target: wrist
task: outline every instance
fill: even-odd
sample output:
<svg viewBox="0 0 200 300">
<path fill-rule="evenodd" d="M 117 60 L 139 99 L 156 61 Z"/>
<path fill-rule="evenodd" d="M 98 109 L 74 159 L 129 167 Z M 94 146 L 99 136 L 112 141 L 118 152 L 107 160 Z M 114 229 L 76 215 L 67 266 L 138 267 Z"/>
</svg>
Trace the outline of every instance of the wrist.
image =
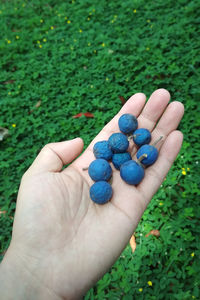
<svg viewBox="0 0 200 300">
<path fill-rule="evenodd" d="M 19 258 L 19 257 L 10 252 L 9 248 L 4 258 L 0 265 L 0 285 L 1 295 L 2 299 L 7 300 L 28 300 L 36 299 L 47 300 L 60 300 L 60 298 L 54 294 L 48 288 L 43 286 L 31 272 L 28 268 L 27 269 Z"/>
</svg>

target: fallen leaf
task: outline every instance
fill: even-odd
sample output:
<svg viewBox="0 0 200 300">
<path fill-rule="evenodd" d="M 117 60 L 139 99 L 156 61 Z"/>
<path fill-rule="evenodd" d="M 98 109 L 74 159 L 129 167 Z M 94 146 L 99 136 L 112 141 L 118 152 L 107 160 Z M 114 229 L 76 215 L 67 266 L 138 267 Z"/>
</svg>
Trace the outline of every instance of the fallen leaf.
<svg viewBox="0 0 200 300">
<path fill-rule="evenodd" d="M 84 114 L 81 113 L 79 113 L 71 117 L 74 118 L 78 118 L 82 116 Z"/>
<path fill-rule="evenodd" d="M 74 118 L 78 118 L 84 115 L 84 116 L 88 118 L 92 118 L 95 116 L 91 113 L 89 112 L 81 113 L 83 112 L 77 114 L 71 117 Z"/>
<path fill-rule="evenodd" d="M 6 128 L 4 128 L 0 127 L 0 141 L 1 141 L 9 135 L 9 130 Z"/>
<path fill-rule="evenodd" d="M 5 210 L 0 210 L 0 215 L 5 215 L 7 211 Z M 15 217 L 9 216 L 9 218 L 13 220 L 14 218 Z"/>
<path fill-rule="evenodd" d="M 31 114 L 34 110 L 36 108 L 40 107 L 42 102 L 40 99 L 35 105 L 28 113 L 29 114 Z"/>
<path fill-rule="evenodd" d="M 21 30 L 14 28 L 12 28 L 12 31 L 15 32 L 21 32 Z"/>
<path fill-rule="evenodd" d="M 144 236 L 147 237 L 150 235 L 153 235 L 157 237 L 161 236 L 160 235 L 160 234 L 159 230 L 152 230 L 147 234 Z"/>
<path fill-rule="evenodd" d="M 136 248 L 136 244 L 135 237 L 133 234 L 129 242 L 132 250 L 132 252 L 134 252 Z"/>
<path fill-rule="evenodd" d="M 8 81 L 4 81 L 0 82 L 2 84 L 7 85 L 5 84 L 10 84 L 15 82 L 15 80 L 6 80 Z"/>
<path fill-rule="evenodd" d="M 120 102 L 121 100 L 122 105 L 124 105 L 126 101 L 124 97 L 123 96 L 119 96 Z"/>
<path fill-rule="evenodd" d="M 41 103 L 41 100 L 39 100 L 36 104 L 35 106 L 36 108 L 40 107 Z"/>
<path fill-rule="evenodd" d="M 83 115 L 89 118 L 93 118 L 94 116 L 92 113 L 88 112 L 84 113 L 83 114 Z"/>
</svg>

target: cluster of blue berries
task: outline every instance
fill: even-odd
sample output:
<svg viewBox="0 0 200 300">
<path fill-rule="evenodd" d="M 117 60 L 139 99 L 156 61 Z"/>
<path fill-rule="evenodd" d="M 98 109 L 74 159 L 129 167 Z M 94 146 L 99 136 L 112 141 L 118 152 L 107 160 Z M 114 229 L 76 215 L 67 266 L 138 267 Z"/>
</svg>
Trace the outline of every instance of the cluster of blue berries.
<svg viewBox="0 0 200 300">
<path fill-rule="evenodd" d="M 121 132 L 115 133 L 110 136 L 108 140 L 100 141 L 95 144 L 93 148 L 93 152 L 96 159 L 91 163 L 88 169 L 89 176 L 96 182 L 90 187 L 90 197 L 95 203 L 102 204 L 108 202 L 111 198 L 113 193 L 111 185 L 107 182 L 111 179 L 112 173 L 112 169 L 108 161 L 112 161 L 115 168 L 120 171 L 121 178 L 127 183 L 133 185 L 139 184 L 144 177 L 144 167 L 152 165 L 157 159 L 158 155 L 158 151 L 155 145 L 149 145 L 151 138 L 151 134 L 149 130 L 142 128 L 137 129 L 138 125 L 138 122 L 136 117 L 130 114 L 123 114 L 119 119 L 118 124 Z M 128 151 L 130 137 L 139 148 L 136 154 L 136 160 L 132 159 L 131 155 Z"/>
</svg>

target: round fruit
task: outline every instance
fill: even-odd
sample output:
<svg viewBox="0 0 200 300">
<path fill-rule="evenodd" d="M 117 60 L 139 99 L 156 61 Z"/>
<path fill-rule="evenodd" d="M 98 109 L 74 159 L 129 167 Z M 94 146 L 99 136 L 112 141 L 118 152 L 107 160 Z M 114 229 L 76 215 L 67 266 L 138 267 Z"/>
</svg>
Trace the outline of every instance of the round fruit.
<svg viewBox="0 0 200 300">
<path fill-rule="evenodd" d="M 105 181 L 109 180 L 112 174 L 112 169 L 110 165 L 106 160 L 102 159 L 97 159 L 93 161 L 91 161 L 93 162 L 89 165 L 88 172 L 91 178 L 95 181 L 100 181 L 104 180 Z"/>
<path fill-rule="evenodd" d="M 136 117 L 134 115 L 128 114 L 123 114 L 119 119 L 118 123 L 120 131 L 126 134 L 132 133 L 136 130 L 138 126 L 138 122 Z"/>
<path fill-rule="evenodd" d="M 136 145 L 141 146 L 145 144 L 149 144 L 149 143 L 151 140 L 151 134 L 149 130 L 144 128 L 140 128 L 136 130 L 133 134 L 133 141 L 134 141 Z"/>
<path fill-rule="evenodd" d="M 104 181 L 98 181 L 91 186 L 90 191 L 90 198 L 96 203 L 100 204 L 104 204 L 110 200 L 112 196 L 112 188 L 110 184 L 108 182 Z"/>
<path fill-rule="evenodd" d="M 112 157 L 113 153 L 108 143 L 108 141 L 104 140 L 106 141 L 100 141 L 96 143 L 95 144 L 93 148 L 93 152 L 96 158 L 101 158 L 106 160 L 110 160 Z"/>
<path fill-rule="evenodd" d="M 127 183 L 132 185 L 136 185 L 140 183 L 144 176 L 144 170 L 142 166 L 135 161 L 133 160 L 131 160 L 126 162 L 121 166 L 120 171 L 120 175 L 123 180 Z"/>
<path fill-rule="evenodd" d="M 113 152 L 117 153 L 121 153 L 126 151 L 127 150 L 129 146 L 129 142 L 127 136 L 122 133 L 115 133 L 111 135 L 108 140 L 109 145 L 111 148 Z"/>
<path fill-rule="evenodd" d="M 126 152 L 122 153 L 117 153 L 113 154 L 112 161 L 112 162 L 115 167 L 115 168 L 119 170 L 122 164 L 132 159 L 130 154 L 129 152 Z"/>
<path fill-rule="evenodd" d="M 157 160 L 158 156 L 158 152 L 157 148 L 152 145 L 143 145 L 138 151 L 136 154 L 137 159 L 139 159 L 142 155 L 146 154 L 148 156 L 144 158 L 141 161 L 141 163 L 148 166 L 151 165 Z"/>
</svg>

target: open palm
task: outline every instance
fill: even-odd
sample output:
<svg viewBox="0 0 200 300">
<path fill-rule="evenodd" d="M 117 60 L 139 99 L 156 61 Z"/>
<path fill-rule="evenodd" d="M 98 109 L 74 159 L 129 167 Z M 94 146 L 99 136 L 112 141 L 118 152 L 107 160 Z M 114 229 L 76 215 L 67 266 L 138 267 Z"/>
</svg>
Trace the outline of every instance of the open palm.
<svg viewBox="0 0 200 300">
<path fill-rule="evenodd" d="M 178 153 L 182 143 L 182 133 L 176 130 L 184 111 L 182 103 L 176 101 L 169 104 L 170 96 L 166 90 L 160 89 L 152 94 L 145 106 L 145 95 L 141 93 L 136 94 L 131 97 L 116 116 L 109 122 L 92 142 L 82 155 L 73 161 L 82 151 L 83 143 L 81 139 L 58 143 L 52 143 L 45 146 L 23 177 L 18 194 L 17 206 L 13 229 L 13 235 L 8 254 L 13 253 L 23 267 L 46 292 L 49 299 L 78 299 L 109 269 L 126 246 L 146 207 L 160 186 Z M 139 127 L 148 128 L 152 133 L 152 144 L 158 137 L 163 136 L 162 141 L 156 146 L 160 149 L 159 157 L 155 164 L 146 169 L 144 179 L 137 187 L 126 184 L 120 177 L 119 171 L 113 169 L 113 179 L 112 183 L 113 195 L 111 201 L 104 205 L 98 205 L 92 202 L 89 196 L 89 188 L 93 183 L 88 174 L 83 168 L 87 167 L 94 158 L 92 149 L 95 142 L 108 139 L 112 133 L 119 132 L 118 123 L 119 116 L 124 113 L 131 113 L 138 117 Z M 63 165 L 70 163 L 72 162 L 70 166 L 62 170 Z"/>
</svg>

